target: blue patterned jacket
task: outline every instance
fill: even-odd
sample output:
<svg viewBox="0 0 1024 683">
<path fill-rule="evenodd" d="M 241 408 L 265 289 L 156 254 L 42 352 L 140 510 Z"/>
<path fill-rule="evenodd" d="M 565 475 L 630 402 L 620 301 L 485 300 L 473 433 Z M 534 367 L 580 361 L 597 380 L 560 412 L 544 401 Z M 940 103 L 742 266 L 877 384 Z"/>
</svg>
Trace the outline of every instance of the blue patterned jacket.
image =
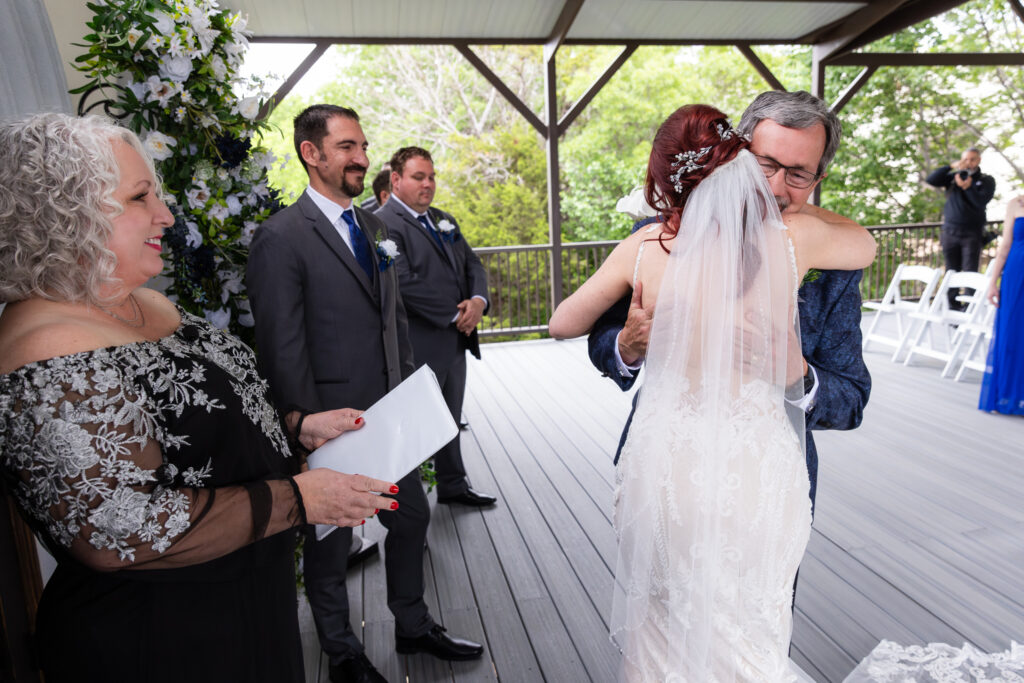
<svg viewBox="0 0 1024 683">
<path fill-rule="evenodd" d="M 802 286 L 799 292 L 799 312 L 802 348 L 805 360 L 816 369 L 819 384 L 814 406 L 806 416 L 806 457 L 810 481 L 810 498 L 815 501 L 818 460 L 811 430 L 822 429 L 849 430 L 859 426 L 870 393 L 871 379 L 861 352 L 861 298 L 859 288 L 862 271 L 822 271 L 818 279 Z M 636 377 L 622 377 L 618 371 L 615 358 L 616 337 L 624 325 L 631 297 L 626 296 L 601 316 L 588 337 L 589 354 L 592 362 L 604 375 L 613 379 L 623 391 L 631 389 Z M 615 457 L 616 464 L 633 416 L 631 412 L 624 428 Z M 637 404 L 634 396 L 633 410 Z"/>
</svg>

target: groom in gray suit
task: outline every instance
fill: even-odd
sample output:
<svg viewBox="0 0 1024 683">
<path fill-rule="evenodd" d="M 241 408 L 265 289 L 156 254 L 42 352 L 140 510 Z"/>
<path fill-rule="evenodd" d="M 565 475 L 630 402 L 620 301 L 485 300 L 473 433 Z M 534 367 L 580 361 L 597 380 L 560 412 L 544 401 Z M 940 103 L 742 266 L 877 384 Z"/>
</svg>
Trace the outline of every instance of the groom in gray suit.
<svg viewBox="0 0 1024 683">
<path fill-rule="evenodd" d="M 356 111 L 326 104 L 310 106 L 295 118 L 294 148 L 309 175 L 309 187 L 295 203 L 274 215 L 257 230 L 251 245 L 246 280 L 256 327 L 256 341 L 262 371 L 269 381 L 275 402 L 292 430 L 305 413 L 345 407 L 366 409 L 413 372 L 414 364 L 394 260 L 378 253 L 377 245 L 389 237 L 383 222 L 354 205 L 352 199 L 362 192 L 367 168 L 366 141 Z M 398 482 L 397 510 L 379 516 L 388 531 L 384 546 L 388 604 L 395 618 L 396 648 L 399 653 L 425 652 L 447 660 L 477 659 L 484 649 L 479 644 L 450 636 L 432 618 L 424 601 L 423 551 L 430 510 L 416 469 Z M 387 683 L 367 659 L 350 623 L 345 570 L 352 529 L 340 528 L 318 542 L 311 526 L 306 532 L 304 558 L 305 583 L 321 643 L 330 660 L 331 682 Z"/>
<path fill-rule="evenodd" d="M 396 263 L 402 298 L 408 311 L 409 333 L 417 364 L 428 364 L 437 376 L 445 399 L 454 420 L 460 422 L 467 375 L 466 350 L 480 359 L 477 325 L 488 307 L 486 270 L 461 233 L 454 216 L 431 206 L 437 188 L 431 153 L 419 147 L 406 147 L 397 151 L 390 160 L 392 193 L 387 203 L 375 213 L 386 225 L 402 256 Z M 496 498 L 469 487 L 458 438 L 438 450 L 434 457 L 439 503 L 484 506 L 495 504 Z"/>
</svg>

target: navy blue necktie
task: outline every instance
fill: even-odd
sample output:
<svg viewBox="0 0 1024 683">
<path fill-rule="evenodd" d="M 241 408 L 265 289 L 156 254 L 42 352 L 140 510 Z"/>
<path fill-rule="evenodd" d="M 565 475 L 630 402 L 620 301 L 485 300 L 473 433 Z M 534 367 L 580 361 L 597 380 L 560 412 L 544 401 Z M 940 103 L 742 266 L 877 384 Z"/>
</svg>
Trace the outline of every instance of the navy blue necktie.
<svg viewBox="0 0 1024 683">
<path fill-rule="evenodd" d="M 350 239 L 352 248 L 355 258 L 366 274 L 371 283 L 373 282 L 373 261 L 370 246 L 363 232 L 356 224 L 352 209 L 343 210 L 342 217 L 348 226 Z"/>
<path fill-rule="evenodd" d="M 435 230 L 428 220 L 425 214 L 417 216 L 417 219 L 423 226 L 427 230 L 428 234 L 432 235 L 442 252 L 447 256 L 447 252 L 444 247 L 444 245 L 437 230 Z"/>
</svg>

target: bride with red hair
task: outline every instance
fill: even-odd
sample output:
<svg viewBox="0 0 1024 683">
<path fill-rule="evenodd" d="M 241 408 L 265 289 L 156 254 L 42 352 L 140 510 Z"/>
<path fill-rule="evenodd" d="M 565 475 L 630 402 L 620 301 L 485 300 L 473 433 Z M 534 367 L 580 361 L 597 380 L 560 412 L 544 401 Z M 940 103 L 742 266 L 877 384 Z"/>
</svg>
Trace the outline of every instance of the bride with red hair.
<svg viewBox="0 0 1024 683">
<path fill-rule="evenodd" d="M 796 292 L 808 269 L 861 270 L 874 260 L 875 244 L 868 232 L 856 225 L 830 226 L 808 214 L 782 215 L 748 141 L 732 127 L 723 113 L 707 105 L 687 105 L 674 112 L 661 126 L 652 145 L 645 189 L 646 199 L 663 220 L 626 238 L 587 282 L 560 305 L 548 324 L 552 337 L 565 338 L 585 334 L 603 312 L 633 288 L 642 291 L 644 307 L 654 309 L 643 387 L 616 473 L 615 526 L 619 542 L 611 622 L 612 637 L 624 653 L 621 679 L 631 681 L 784 681 L 797 679 L 788 657 L 795 575 L 810 535 L 811 505 L 804 451 L 803 370 Z"/>
</svg>

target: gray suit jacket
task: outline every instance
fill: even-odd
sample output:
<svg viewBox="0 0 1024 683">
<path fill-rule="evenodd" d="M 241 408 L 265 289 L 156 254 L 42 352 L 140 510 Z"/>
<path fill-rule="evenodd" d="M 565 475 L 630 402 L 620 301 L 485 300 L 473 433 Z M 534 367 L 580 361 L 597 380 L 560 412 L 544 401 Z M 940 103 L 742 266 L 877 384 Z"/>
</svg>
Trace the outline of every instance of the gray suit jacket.
<svg viewBox="0 0 1024 683">
<path fill-rule="evenodd" d="M 296 409 L 315 411 L 348 407 L 365 410 L 414 370 L 405 310 L 399 293 L 395 264 L 383 271 L 375 270 L 371 283 L 344 241 L 305 192 L 296 202 L 268 219 L 256 232 L 250 248 L 246 282 L 255 322 L 258 359 L 280 411 Z M 387 236 L 387 228 L 377 217 L 356 207 L 357 221 L 372 246 Z"/>
<path fill-rule="evenodd" d="M 437 242 L 409 212 L 397 202 L 389 201 L 374 214 L 383 220 L 400 253 L 396 265 L 403 300 L 408 311 L 409 331 L 417 363 L 428 363 L 436 372 L 450 366 L 457 354 L 468 350 L 480 359 L 478 334 L 476 330 L 468 337 L 460 333 L 452 321 L 459 302 L 477 295 L 488 298 L 486 270 L 463 237 L 454 218 L 450 214 L 432 207 L 427 212 L 435 225 L 446 219 L 454 225 L 453 242 L 445 244 L 446 249 L 442 250 Z"/>
</svg>

